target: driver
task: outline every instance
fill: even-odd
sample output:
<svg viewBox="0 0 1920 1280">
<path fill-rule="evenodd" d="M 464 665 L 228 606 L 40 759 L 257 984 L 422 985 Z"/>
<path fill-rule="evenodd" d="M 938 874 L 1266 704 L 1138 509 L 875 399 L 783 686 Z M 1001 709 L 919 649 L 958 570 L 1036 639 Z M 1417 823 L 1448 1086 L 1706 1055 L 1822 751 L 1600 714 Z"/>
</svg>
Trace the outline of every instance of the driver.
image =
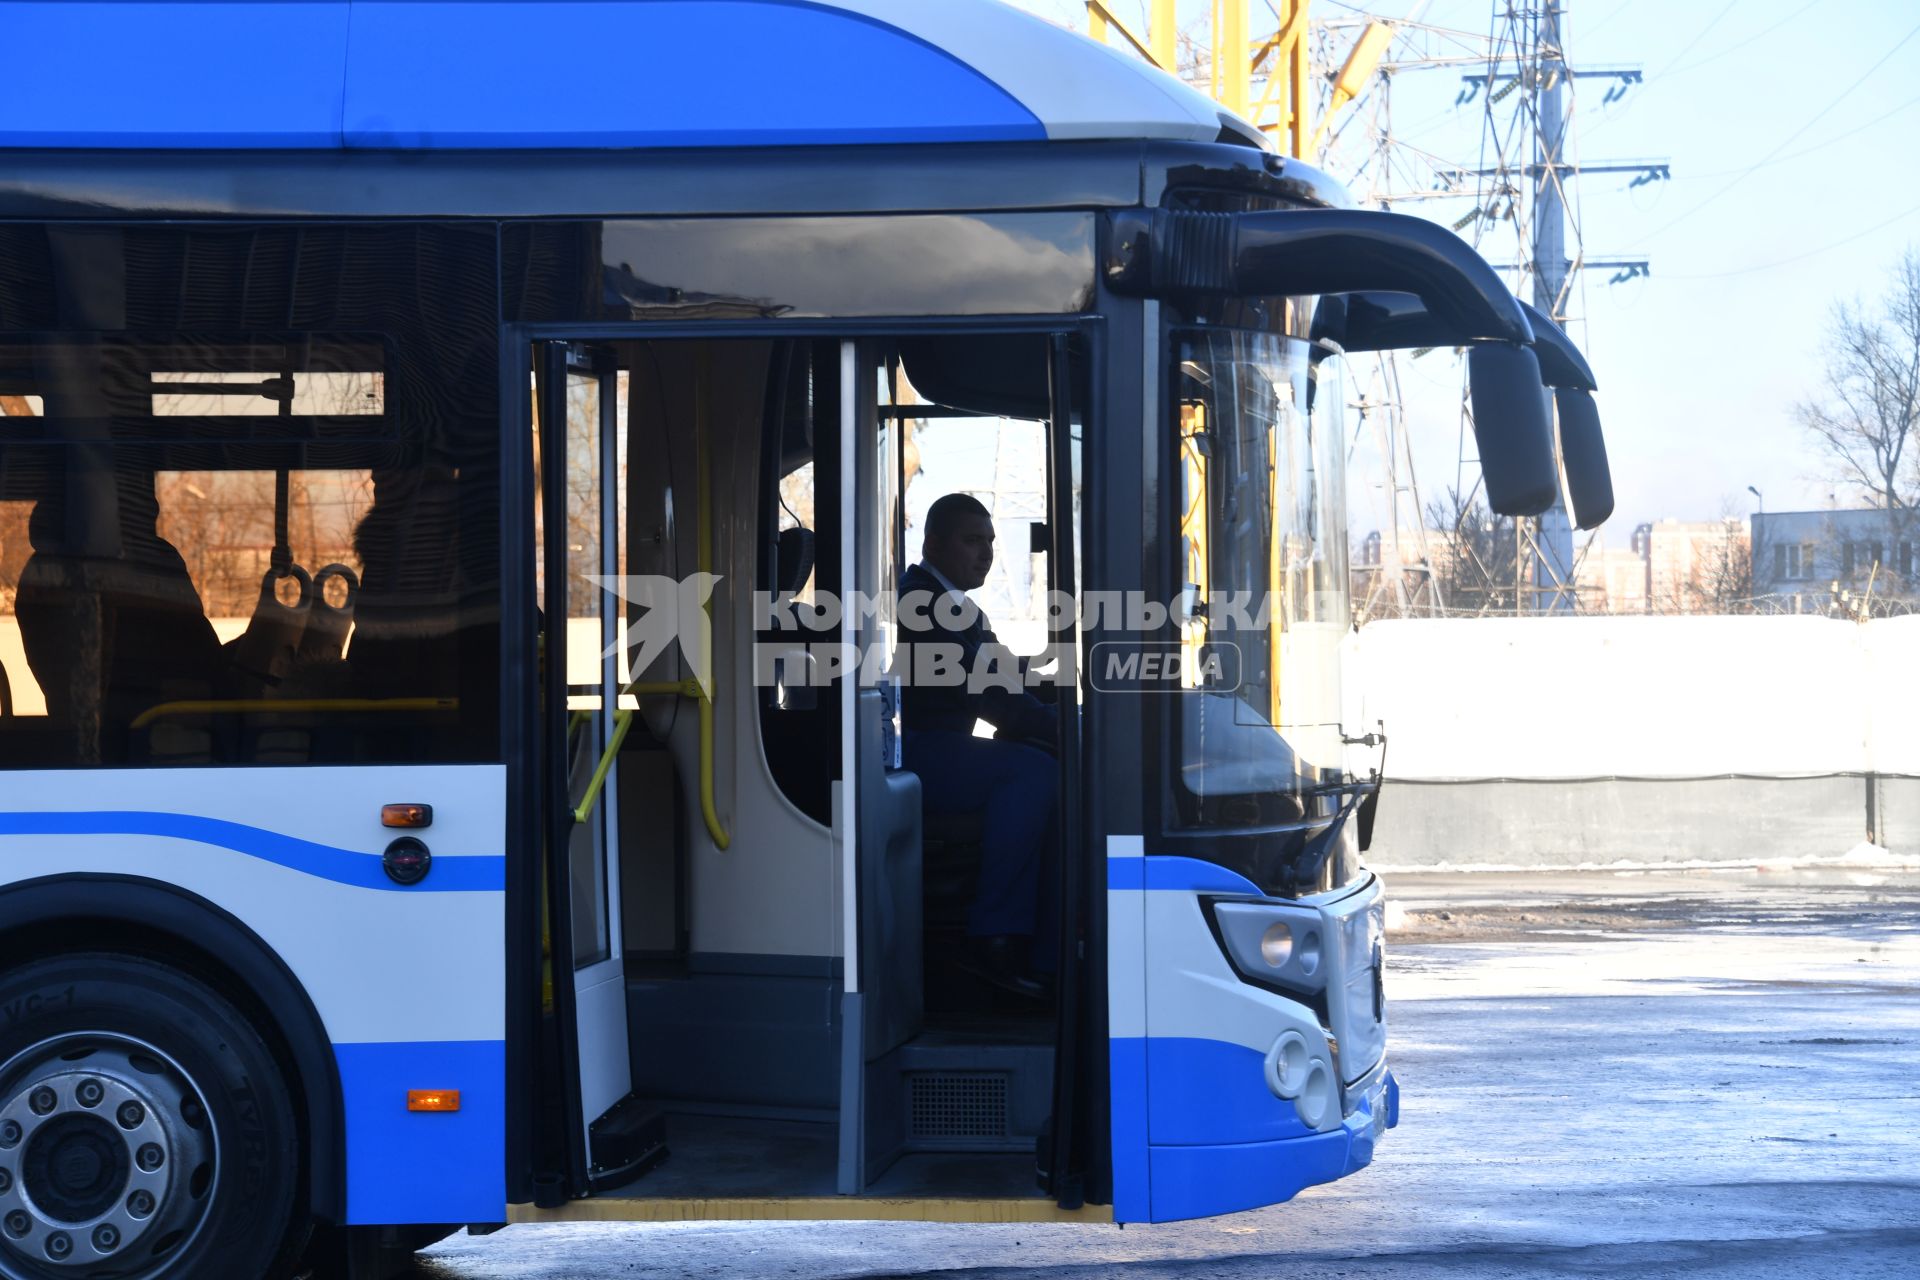
<svg viewBox="0 0 1920 1280">
<path fill-rule="evenodd" d="M 1027 997 L 1044 998 L 1053 961 L 1051 913 L 1040 910 L 1053 846 L 1058 770 L 1052 754 L 1059 730 L 1055 710 L 1027 691 L 965 679 L 988 661 L 1018 671 L 1018 661 L 997 641 L 983 614 L 964 594 L 983 585 L 992 564 L 995 532 L 989 511 L 974 497 L 954 492 L 936 500 L 927 513 L 921 562 L 908 569 L 900 582 L 900 661 L 916 677 L 932 664 L 914 662 L 913 645 L 943 645 L 957 679 L 938 683 L 909 679 L 902 691 L 902 763 L 922 779 L 924 811 L 934 814 L 981 812 L 985 818 L 980 874 L 967 922 L 967 967 L 996 986 Z M 995 726 L 999 737 L 975 737 L 975 723 L 983 720 Z"/>
</svg>

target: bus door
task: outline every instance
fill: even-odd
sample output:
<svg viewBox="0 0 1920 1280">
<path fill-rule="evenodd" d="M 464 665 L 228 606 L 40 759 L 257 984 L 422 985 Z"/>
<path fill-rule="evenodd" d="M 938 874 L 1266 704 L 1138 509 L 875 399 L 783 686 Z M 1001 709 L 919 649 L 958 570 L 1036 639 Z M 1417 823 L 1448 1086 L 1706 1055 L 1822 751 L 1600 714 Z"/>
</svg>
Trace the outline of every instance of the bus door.
<svg viewBox="0 0 1920 1280">
<path fill-rule="evenodd" d="M 845 523 L 858 532 L 849 552 L 855 586 L 878 595 L 923 553 L 929 509 L 942 495 L 967 494 L 987 508 L 997 535 L 992 567 L 970 595 L 1020 668 L 995 658 L 1000 680 L 1015 679 L 1054 707 L 1055 734 L 1024 738 L 979 722 L 975 734 L 993 733 L 1057 776 L 1054 856 L 1042 858 L 1035 910 L 1058 914 L 1052 928 L 1035 929 L 1036 971 L 1057 976 L 1052 993 L 1037 1000 L 994 990 L 968 960 L 965 931 L 984 868 L 984 814 L 926 802 L 927 789 L 944 786 L 937 762 L 907 760 L 902 738 L 914 730 L 912 699 L 895 682 L 939 681 L 930 645 L 895 645 L 896 626 L 915 631 L 914 614 L 939 607 L 906 595 L 844 621 L 850 645 L 891 677 L 842 690 L 855 811 L 845 878 L 859 889 L 850 937 L 844 1115 L 859 1122 L 842 1126 L 841 1190 L 926 1186 L 923 1162 L 958 1150 L 974 1154 L 976 1182 L 1023 1198 L 1044 1194 L 1075 1211 L 1086 1199 L 1088 1010 L 1079 944 L 1085 926 L 1080 716 L 1074 624 L 1059 602 L 1076 598 L 1081 409 L 1074 403 L 1074 335 L 928 333 L 884 343 L 848 344 L 848 383 Z"/>
<path fill-rule="evenodd" d="M 616 733 L 622 678 L 619 633 L 624 510 L 619 402 L 624 381 L 608 350 L 554 341 L 535 345 L 536 555 L 542 625 L 544 726 L 541 781 L 547 861 L 546 953 L 550 997 L 564 1068 L 576 1077 L 581 1111 L 569 1121 L 568 1160 L 576 1195 L 627 1173 L 634 1154 L 622 1139 L 622 1104 L 632 1089 L 616 846 L 618 752 L 606 750 Z"/>
</svg>

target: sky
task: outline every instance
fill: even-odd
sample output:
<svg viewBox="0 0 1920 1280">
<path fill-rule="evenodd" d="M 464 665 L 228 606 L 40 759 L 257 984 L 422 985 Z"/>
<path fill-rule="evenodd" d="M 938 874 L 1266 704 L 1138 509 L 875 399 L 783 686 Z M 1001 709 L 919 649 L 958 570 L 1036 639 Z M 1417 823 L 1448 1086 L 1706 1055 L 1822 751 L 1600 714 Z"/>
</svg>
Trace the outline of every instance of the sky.
<svg viewBox="0 0 1920 1280">
<path fill-rule="evenodd" d="M 1663 518 L 1704 519 L 1753 511 L 1757 488 L 1768 511 L 1857 504 L 1795 418 L 1795 404 L 1820 393 L 1826 361 L 1823 346 L 1835 302 L 1878 299 L 1891 266 L 1920 234 L 1920 3 L 1894 0 L 1563 0 L 1563 39 L 1571 66 L 1638 65 L 1645 80 L 1608 104 L 1603 80 L 1577 80 L 1569 150 L 1583 164 L 1652 159 L 1669 163 L 1673 180 L 1631 187 L 1632 174 L 1588 174 L 1574 181 L 1587 256 L 1647 258 L 1651 276 L 1612 284 L 1609 271 L 1587 270 L 1570 308 L 1570 331 L 1595 367 L 1618 501 L 1604 544 L 1624 548 L 1635 523 Z M 1396 139 L 1466 164 L 1478 163 L 1483 115 L 1479 101 L 1456 107 L 1462 68 L 1405 70 L 1394 77 L 1391 104 Z M 1457 371 L 1441 355 L 1401 363 L 1422 497 L 1433 498 L 1453 482 L 1458 458 Z M 1360 12 L 1486 34 L 1498 0 L 1313 0 L 1315 20 Z M 1083 0 L 1017 0 L 1020 6 L 1084 30 Z M 1407 202 L 1394 207 L 1450 222 L 1473 205 L 1457 202 Z M 1354 526 L 1365 529 L 1367 458 L 1355 457 Z M 1207 3 L 1182 0 L 1182 26 L 1205 35 Z M 1144 27 L 1142 0 L 1110 0 L 1122 19 Z"/>
</svg>

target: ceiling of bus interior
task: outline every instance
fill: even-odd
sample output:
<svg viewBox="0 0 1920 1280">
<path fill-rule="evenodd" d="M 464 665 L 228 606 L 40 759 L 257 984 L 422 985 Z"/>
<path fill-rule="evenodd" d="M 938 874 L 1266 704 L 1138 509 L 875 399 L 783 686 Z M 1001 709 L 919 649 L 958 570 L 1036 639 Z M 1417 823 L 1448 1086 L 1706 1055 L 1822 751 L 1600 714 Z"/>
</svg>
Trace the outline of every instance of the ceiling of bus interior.
<svg viewBox="0 0 1920 1280">
<path fill-rule="evenodd" d="M 6 5 L 12 61 L 0 105 L 0 148 L 283 149 L 567 149 L 989 142 L 1134 138 L 1213 141 L 1226 121 L 1206 97 L 1142 62 L 994 0 L 313 0 L 185 0 L 103 5 L 24 0 Z M 1260 136 L 1241 122 L 1235 134 Z"/>
</svg>

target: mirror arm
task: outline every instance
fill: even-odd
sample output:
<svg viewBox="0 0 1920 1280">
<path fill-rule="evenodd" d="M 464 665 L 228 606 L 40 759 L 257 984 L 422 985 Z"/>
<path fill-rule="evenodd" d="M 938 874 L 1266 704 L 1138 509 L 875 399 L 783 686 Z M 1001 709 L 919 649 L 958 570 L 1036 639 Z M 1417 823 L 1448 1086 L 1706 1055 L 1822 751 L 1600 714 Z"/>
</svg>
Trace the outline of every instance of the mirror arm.
<svg viewBox="0 0 1920 1280">
<path fill-rule="evenodd" d="M 1429 310 L 1422 299 L 1409 291 L 1363 290 L 1323 296 L 1313 319 L 1311 338 L 1332 340 L 1348 353 L 1466 345 L 1470 340 Z M 1541 368 L 1543 385 L 1552 388 L 1571 388 L 1591 392 L 1597 390 L 1596 378 L 1582 352 L 1548 316 L 1526 302 L 1517 303 L 1532 328 L 1534 349 Z"/>
<path fill-rule="evenodd" d="M 1414 216 L 1377 211 L 1305 209 L 1243 213 L 1201 213 L 1155 209 L 1127 209 L 1107 214 L 1104 277 L 1113 292 L 1136 296 L 1294 296 L 1374 290 L 1411 293 L 1463 343 L 1495 341 L 1524 346 L 1535 340 L 1528 318 L 1497 273 L 1467 243 L 1445 227 Z"/>
<path fill-rule="evenodd" d="M 1597 391 L 1597 383 L 1590 367 L 1582 352 L 1550 317 L 1524 302 L 1519 304 L 1528 318 L 1535 335 L 1535 352 L 1541 368 L 1543 385 L 1552 388 L 1567 388 L 1589 392 Z"/>
<path fill-rule="evenodd" d="M 1310 333 L 1311 339 L 1333 341 L 1346 353 L 1370 352 L 1422 348 L 1450 348 L 1467 344 L 1461 333 L 1437 319 L 1416 294 L 1398 291 L 1362 290 L 1322 296 L 1315 310 Z"/>
</svg>

